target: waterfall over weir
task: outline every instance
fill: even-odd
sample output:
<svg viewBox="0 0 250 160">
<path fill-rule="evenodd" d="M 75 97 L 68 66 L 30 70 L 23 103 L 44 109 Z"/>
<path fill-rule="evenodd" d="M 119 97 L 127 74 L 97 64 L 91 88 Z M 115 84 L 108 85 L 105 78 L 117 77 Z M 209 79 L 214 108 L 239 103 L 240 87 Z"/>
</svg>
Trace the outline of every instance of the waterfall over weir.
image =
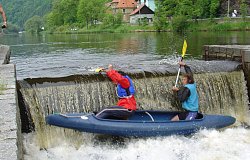
<svg viewBox="0 0 250 160">
<path fill-rule="evenodd" d="M 56 113 L 87 112 L 98 111 L 105 107 L 115 105 L 117 101 L 114 84 L 104 75 L 93 74 L 91 75 L 72 76 L 61 78 L 30 79 L 19 81 L 20 88 L 19 90 L 23 99 L 23 107 L 27 108 L 30 128 L 34 127 L 37 143 L 40 148 L 48 148 L 55 145 L 63 139 L 64 141 L 77 147 L 81 145 L 84 140 L 84 136 L 80 133 L 72 130 L 55 127 L 51 127 L 45 124 L 45 116 L 49 114 Z M 213 73 L 197 71 L 194 77 L 197 84 L 200 104 L 200 110 L 202 113 L 213 114 L 221 114 L 230 115 L 236 117 L 238 124 L 243 123 L 249 123 L 248 116 L 248 99 L 245 79 L 242 71 L 237 71 L 236 68 L 226 73 L 224 70 Z M 139 109 L 158 110 L 167 110 L 171 111 L 176 110 L 181 110 L 181 105 L 177 100 L 171 89 L 174 84 L 176 76 L 164 73 L 154 73 L 144 72 L 144 74 L 140 73 L 134 73 L 130 75 L 134 82 L 136 90 L 136 98 L 138 103 Z"/>
</svg>

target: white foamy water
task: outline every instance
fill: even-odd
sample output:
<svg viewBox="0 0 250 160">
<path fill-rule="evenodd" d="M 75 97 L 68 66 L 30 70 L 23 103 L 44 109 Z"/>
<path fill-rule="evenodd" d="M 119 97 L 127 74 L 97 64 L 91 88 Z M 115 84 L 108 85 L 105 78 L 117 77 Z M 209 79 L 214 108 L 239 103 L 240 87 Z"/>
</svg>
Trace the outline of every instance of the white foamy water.
<svg viewBox="0 0 250 160">
<path fill-rule="evenodd" d="M 83 134 L 84 138 L 84 142 L 77 148 L 65 142 L 62 136 L 62 142 L 46 150 L 40 150 L 37 146 L 33 134 L 25 135 L 25 139 L 24 143 L 26 152 L 25 157 L 26 160 L 68 160 L 70 159 L 75 160 L 154 160 L 207 160 L 250 160 L 250 129 L 240 128 L 229 128 L 223 131 L 213 130 L 203 130 L 190 137 L 180 136 L 175 136 L 140 139 L 126 139 L 116 140 L 116 142 L 110 142 L 110 140 L 99 140 L 91 134 Z"/>
</svg>

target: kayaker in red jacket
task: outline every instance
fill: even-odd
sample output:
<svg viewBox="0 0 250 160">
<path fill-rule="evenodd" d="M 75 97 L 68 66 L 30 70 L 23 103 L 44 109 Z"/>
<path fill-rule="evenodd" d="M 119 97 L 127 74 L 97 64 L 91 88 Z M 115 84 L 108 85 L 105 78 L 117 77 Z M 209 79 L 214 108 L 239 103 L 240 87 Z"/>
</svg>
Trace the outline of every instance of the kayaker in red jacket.
<svg viewBox="0 0 250 160">
<path fill-rule="evenodd" d="M 123 75 L 114 70 L 112 65 L 109 65 L 108 70 L 102 69 L 101 70 L 102 72 L 106 72 L 107 76 L 112 80 L 112 82 L 116 84 L 117 86 L 116 92 L 119 99 L 117 106 L 109 107 L 104 109 L 98 113 L 97 112 L 96 117 L 101 118 L 111 118 L 122 119 L 126 119 L 132 115 L 136 109 L 136 101 L 134 96 L 135 92 L 134 86 L 132 81 L 130 77 L 124 74 Z"/>
</svg>

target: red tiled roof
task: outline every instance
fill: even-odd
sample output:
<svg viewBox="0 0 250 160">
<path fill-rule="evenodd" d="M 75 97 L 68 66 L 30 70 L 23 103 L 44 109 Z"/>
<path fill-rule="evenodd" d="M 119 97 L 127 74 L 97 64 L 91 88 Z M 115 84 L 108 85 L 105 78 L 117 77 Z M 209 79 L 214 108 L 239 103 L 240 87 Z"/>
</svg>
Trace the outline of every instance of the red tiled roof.
<svg viewBox="0 0 250 160">
<path fill-rule="evenodd" d="M 137 13 L 138 11 L 139 13 L 139 9 L 140 10 L 146 5 L 144 4 L 141 5 L 130 14 L 131 15 L 133 15 Z"/>
<path fill-rule="evenodd" d="M 120 1 L 118 0 L 114 0 L 110 3 L 118 3 Z"/>
<path fill-rule="evenodd" d="M 117 6 L 115 7 L 118 8 L 136 8 L 137 4 L 135 0 L 119 0 L 119 2 Z"/>
</svg>

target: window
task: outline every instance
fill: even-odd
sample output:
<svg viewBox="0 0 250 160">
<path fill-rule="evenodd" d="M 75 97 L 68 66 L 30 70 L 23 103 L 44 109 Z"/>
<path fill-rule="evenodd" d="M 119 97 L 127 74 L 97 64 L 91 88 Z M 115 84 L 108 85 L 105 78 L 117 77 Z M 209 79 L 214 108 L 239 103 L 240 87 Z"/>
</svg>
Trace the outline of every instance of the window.
<svg viewBox="0 0 250 160">
<path fill-rule="evenodd" d="M 125 13 L 125 9 L 123 9 L 123 13 Z"/>
</svg>

